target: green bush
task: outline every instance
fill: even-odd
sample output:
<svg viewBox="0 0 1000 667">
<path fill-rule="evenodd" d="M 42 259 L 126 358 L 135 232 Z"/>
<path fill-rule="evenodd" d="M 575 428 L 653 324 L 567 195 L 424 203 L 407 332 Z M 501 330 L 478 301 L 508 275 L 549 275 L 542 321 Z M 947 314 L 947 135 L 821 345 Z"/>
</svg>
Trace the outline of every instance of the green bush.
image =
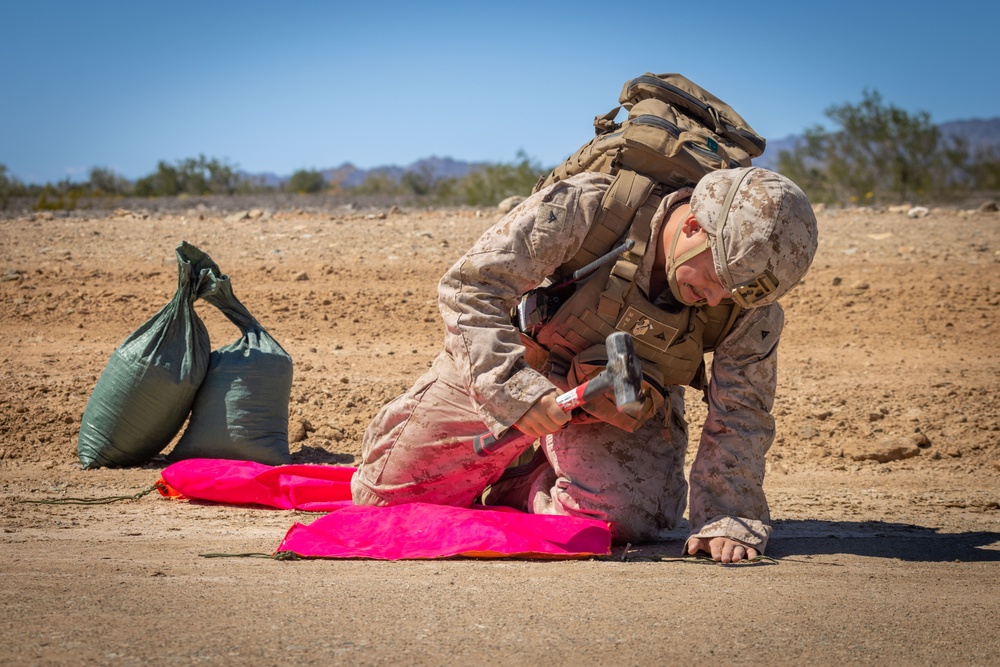
<svg viewBox="0 0 1000 667">
<path fill-rule="evenodd" d="M 39 189 L 34 207 L 35 210 L 70 210 L 89 207 L 90 195 L 88 184 L 74 183 L 67 178 L 55 184 L 46 184 Z"/>
<path fill-rule="evenodd" d="M 171 165 L 164 161 L 158 162 L 156 172 L 137 180 L 134 187 L 134 194 L 145 197 L 172 196 L 183 194 L 194 195 L 217 194 L 232 194 L 245 188 L 245 184 L 237 172 L 237 167 L 215 158 L 209 159 L 202 155 L 197 158 L 188 158 Z"/>
<path fill-rule="evenodd" d="M 988 191 L 993 192 L 1000 191 L 1000 150 L 994 147 L 977 150 L 968 162 L 965 168 L 965 174 L 973 189 L 977 191 Z"/>
<path fill-rule="evenodd" d="M 6 210 L 9 204 L 10 199 L 18 195 L 18 190 L 23 186 L 14 178 L 7 175 L 8 167 L 4 164 L 0 163 L 0 210 Z"/>
<path fill-rule="evenodd" d="M 132 189 L 132 184 L 126 179 L 120 176 L 110 168 L 92 167 L 89 172 L 89 176 L 88 183 L 91 196 L 95 197 L 106 196 L 123 196 L 129 194 Z"/>
<path fill-rule="evenodd" d="M 361 184 L 353 189 L 356 193 L 370 195 L 387 195 L 396 196 L 402 194 L 403 190 L 401 184 L 382 171 L 374 171 L 369 173 Z"/>
<path fill-rule="evenodd" d="M 326 182 L 321 172 L 314 170 L 308 170 L 302 169 L 294 172 L 290 178 L 286 186 L 287 190 L 297 193 L 317 193 L 323 191 L 326 187 Z"/>
<path fill-rule="evenodd" d="M 442 184 L 440 191 L 442 195 L 447 192 L 448 196 L 460 203 L 472 206 L 495 206 L 504 199 L 512 195 L 528 196 L 541 175 L 549 173 L 539 165 L 531 161 L 523 151 L 519 151 L 517 155 L 518 161 L 514 163 L 505 163 L 486 165 L 446 185 Z"/>
<path fill-rule="evenodd" d="M 403 190 L 409 191 L 418 196 L 424 196 L 430 194 L 433 190 L 435 183 L 431 169 L 428 165 L 424 164 L 419 169 L 405 172 L 401 178 L 400 184 Z"/>
<path fill-rule="evenodd" d="M 776 169 L 800 185 L 814 202 L 874 204 L 955 198 L 965 192 L 995 187 L 998 161 L 996 152 L 986 152 L 971 156 L 968 146 L 960 140 L 945 140 L 927 112 L 920 111 L 912 114 L 885 102 L 877 91 L 864 91 L 862 102 L 829 107 L 825 114 L 840 127 L 831 132 L 820 126 L 807 130 L 801 143 L 793 151 L 781 151 Z"/>
</svg>

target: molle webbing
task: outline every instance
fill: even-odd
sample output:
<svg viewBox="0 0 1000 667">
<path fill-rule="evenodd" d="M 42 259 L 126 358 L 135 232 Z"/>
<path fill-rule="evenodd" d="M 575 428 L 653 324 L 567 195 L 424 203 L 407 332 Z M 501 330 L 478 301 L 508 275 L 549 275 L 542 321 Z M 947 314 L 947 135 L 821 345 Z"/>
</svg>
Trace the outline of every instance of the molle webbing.
<svg viewBox="0 0 1000 667">
<path fill-rule="evenodd" d="M 593 120 L 595 136 L 549 174 L 539 179 L 534 191 L 583 172 L 595 172 L 615 175 L 626 169 L 645 175 L 673 189 L 694 185 L 706 174 L 716 170 L 751 165 L 751 158 L 762 155 L 766 143 L 733 108 L 714 95 L 683 76 L 675 73 L 659 74 L 648 73 L 625 82 L 618 99 L 619 106 Z M 627 110 L 627 118 L 618 123 L 616 119 L 622 109 Z"/>
<path fill-rule="evenodd" d="M 696 308 L 688 307 L 672 314 L 652 304 L 635 284 L 635 275 L 646 253 L 653 250 L 652 220 L 662 200 L 662 189 L 651 179 L 623 169 L 615 178 L 602 200 L 602 207 L 579 252 L 557 271 L 560 276 L 568 275 L 627 239 L 635 241 L 634 247 L 619 258 L 613 266 L 603 267 L 582 283 L 538 334 L 537 339 L 550 353 L 555 367 L 568 367 L 576 355 L 590 347 L 601 345 L 610 334 L 618 330 L 632 333 L 647 379 L 655 385 L 689 385 L 700 387 L 703 379 L 703 354 L 715 348 L 732 327 L 740 309 L 733 304 Z"/>
<path fill-rule="evenodd" d="M 622 170 L 617 175 L 603 198 L 599 212 L 578 253 L 559 269 L 560 275 L 567 275 L 593 261 L 607 252 L 616 245 L 629 229 L 633 222 L 633 217 L 637 217 L 641 214 L 646 217 L 647 236 L 641 239 L 633 235 L 628 236 L 636 241 L 636 245 L 627 255 L 642 257 L 648 243 L 648 227 L 661 197 L 653 196 L 657 183 L 649 178 L 628 170 Z"/>
<path fill-rule="evenodd" d="M 670 313 L 657 307 L 648 301 L 633 281 L 613 275 L 609 279 L 607 289 L 602 293 L 598 313 L 603 320 L 613 323 L 616 330 L 629 331 L 633 336 L 637 353 L 644 362 L 644 372 L 658 381 L 662 385 L 672 384 L 685 385 L 692 382 L 703 362 L 703 337 L 706 319 L 699 308 L 685 308 L 676 313 Z"/>
<path fill-rule="evenodd" d="M 712 352 L 717 347 L 734 326 L 737 318 L 742 311 L 741 307 L 734 303 L 722 303 L 717 306 L 708 306 L 701 308 L 707 319 L 703 343 L 704 352 Z"/>
<path fill-rule="evenodd" d="M 634 242 L 632 249 L 621 256 L 617 261 L 612 270 L 612 274 L 628 281 L 633 281 L 636 272 L 646 253 L 653 243 L 651 226 L 652 220 L 656 213 L 662 200 L 662 195 L 655 188 L 635 211 L 627 239 Z"/>
</svg>

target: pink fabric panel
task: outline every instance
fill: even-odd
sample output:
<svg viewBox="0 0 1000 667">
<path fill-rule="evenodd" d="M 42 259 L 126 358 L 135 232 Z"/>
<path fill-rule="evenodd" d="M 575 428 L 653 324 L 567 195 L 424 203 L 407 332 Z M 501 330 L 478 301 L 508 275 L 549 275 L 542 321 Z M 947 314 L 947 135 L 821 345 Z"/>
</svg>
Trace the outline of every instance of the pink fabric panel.
<svg viewBox="0 0 1000 667">
<path fill-rule="evenodd" d="M 610 530 L 607 522 L 573 517 L 526 514 L 514 510 L 490 509 L 468 509 L 422 503 L 410 503 L 389 507 L 358 506 L 346 508 L 320 518 L 309 525 L 296 523 L 289 531 L 276 551 L 290 551 L 305 557 L 330 558 L 363 558 L 388 560 L 441 558 L 460 555 L 482 557 L 516 556 L 538 558 L 575 558 L 610 554 Z"/>
<path fill-rule="evenodd" d="M 276 551 L 291 551 L 303 557 L 330 558 L 364 558 L 390 560 L 443 558 L 452 556 L 558 558 L 575 558 L 610 554 L 610 529 L 605 521 L 574 517 L 526 514 L 508 508 L 470 509 L 423 503 L 411 503 L 388 507 L 352 506 L 350 480 L 356 468 L 318 465 L 290 465 L 274 467 L 253 462 L 209 459 L 191 459 L 174 463 L 163 470 L 161 478 L 172 490 L 187 498 L 231 504 L 332 512 L 309 525 L 294 524 Z"/>
<path fill-rule="evenodd" d="M 331 511 L 352 505 L 350 483 L 355 467 L 309 465 L 290 465 L 274 467 L 253 462 L 211 459 L 189 459 L 172 464 L 161 472 L 164 482 L 187 498 L 232 504 L 260 505 L 282 509 L 297 509 L 307 511 Z"/>
</svg>

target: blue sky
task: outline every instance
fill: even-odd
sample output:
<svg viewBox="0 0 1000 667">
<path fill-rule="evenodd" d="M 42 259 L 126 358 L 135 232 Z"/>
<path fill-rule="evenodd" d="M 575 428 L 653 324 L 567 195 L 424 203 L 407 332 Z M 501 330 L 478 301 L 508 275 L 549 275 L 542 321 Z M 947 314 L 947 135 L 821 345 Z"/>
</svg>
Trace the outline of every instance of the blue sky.
<svg viewBox="0 0 1000 667">
<path fill-rule="evenodd" d="M 934 122 L 1000 116 L 999 57 L 996 42 L 1000 5 L 982 0 L 891 2 L 844 0 L 837 2 L 673 2 L 651 3 L 480 1 L 457 2 L 213 1 L 0 0 L 0 160 L 14 176 L 29 183 L 84 178 L 90 166 L 108 167 L 131 179 L 153 172 L 158 160 L 174 161 L 200 154 L 225 159 L 247 171 L 286 174 L 300 168 L 326 168 L 349 162 L 362 167 L 408 163 L 434 155 L 472 161 L 513 161 L 519 149 L 547 167 L 559 162 L 592 135 L 592 117 L 614 107 L 623 82 L 645 72 L 680 72 L 728 102 L 763 136 L 777 140 L 818 124 L 832 127 L 824 112 L 830 105 L 859 102 L 864 89 L 877 89 L 886 101 L 911 112 L 926 110 Z"/>
</svg>

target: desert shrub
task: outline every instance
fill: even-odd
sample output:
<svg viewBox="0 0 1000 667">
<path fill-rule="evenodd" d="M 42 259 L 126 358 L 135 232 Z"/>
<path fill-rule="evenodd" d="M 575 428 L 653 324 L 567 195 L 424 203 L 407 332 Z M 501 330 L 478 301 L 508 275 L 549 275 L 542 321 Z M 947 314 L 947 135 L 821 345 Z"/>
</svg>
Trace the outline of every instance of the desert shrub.
<svg viewBox="0 0 1000 667">
<path fill-rule="evenodd" d="M 965 167 L 965 175 L 974 190 L 993 192 L 1000 190 L 1000 150 L 994 147 L 980 149 L 974 152 Z"/>
<path fill-rule="evenodd" d="M 321 172 L 316 170 L 311 170 L 301 169 L 294 172 L 287 183 L 286 187 L 290 192 L 301 193 L 317 193 L 323 191 L 326 187 L 326 182 Z"/>
<path fill-rule="evenodd" d="M 89 173 L 88 184 L 91 196 L 97 197 L 106 195 L 117 196 L 123 196 L 129 194 L 133 186 L 127 179 L 117 174 L 113 169 L 94 166 L 90 169 Z"/>
<path fill-rule="evenodd" d="M 418 196 L 425 196 L 429 194 L 433 191 L 435 180 L 431 168 L 425 164 L 418 169 L 405 172 L 401 178 L 400 184 L 404 190 Z"/>
<path fill-rule="evenodd" d="M 528 196 L 541 175 L 549 172 L 538 164 L 531 161 L 523 151 L 519 151 L 517 155 L 518 162 L 485 165 L 443 187 L 441 193 L 447 192 L 449 196 L 460 203 L 472 206 L 494 206 L 507 197 L 514 195 Z"/>
<path fill-rule="evenodd" d="M 402 188 L 400 182 L 396 181 L 388 174 L 382 171 L 372 171 L 367 175 L 365 179 L 361 184 L 354 188 L 354 191 L 360 194 L 371 195 L 398 195 L 402 193 Z"/>
<path fill-rule="evenodd" d="M 214 158 L 209 159 L 202 155 L 197 158 L 186 158 L 172 165 L 164 161 L 158 161 L 156 172 L 136 180 L 134 194 L 145 197 L 168 196 L 183 194 L 193 195 L 216 194 L 232 194 L 243 188 L 244 184 L 235 166 Z"/>
<path fill-rule="evenodd" d="M 964 141 L 957 139 L 945 139 L 926 111 L 911 113 L 885 102 L 877 91 L 864 91 L 861 103 L 830 106 L 824 113 L 840 127 L 832 132 L 819 125 L 808 130 L 795 149 L 779 153 L 777 170 L 797 182 L 814 201 L 821 202 L 869 204 L 952 198 L 972 188 L 980 188 L 990 181 L 990 159 L 977 161 Z"/>
<path fill-rule="evenodd" d="M 73 210 L 79 208 L 87 208 L 90 204 L 90 193 L 87 183 L 74 183 L 67 178 L 55 184 L 48 183 L 41 187 L 34 206 L 34 210 Z"/>
<path fill-rule="evenodd" d="M 24 188 L 17 179 L 8 175 L 8 167 L 4 164 L 0 163 L 0 210 L 5 210 L 8 206 L 11 199 L 21 194 L 20 190 Z"/>
</svg>

